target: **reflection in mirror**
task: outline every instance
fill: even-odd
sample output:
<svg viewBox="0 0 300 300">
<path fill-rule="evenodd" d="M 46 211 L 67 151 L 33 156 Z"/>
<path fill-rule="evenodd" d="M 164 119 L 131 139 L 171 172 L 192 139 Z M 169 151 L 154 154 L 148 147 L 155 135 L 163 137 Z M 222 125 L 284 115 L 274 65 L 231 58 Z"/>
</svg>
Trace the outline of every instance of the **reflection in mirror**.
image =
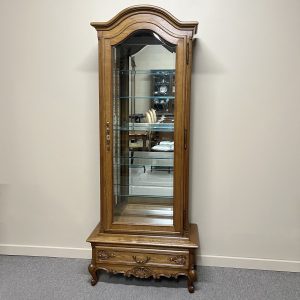
<svg viewBox="0 0 300 300">
<path fill-rule="evenodd" d="M 113 47 L 113 157 L 114 209 L 114 217 L 113 222 L 119 224 L 129 224 L 169 226 L 173 225 L 173 184 L 174 162 L 174 119 L 176 46 L 171 44 L 152 31 L 142 30 L 137 32 L 118 45 Z"/>
</svg>

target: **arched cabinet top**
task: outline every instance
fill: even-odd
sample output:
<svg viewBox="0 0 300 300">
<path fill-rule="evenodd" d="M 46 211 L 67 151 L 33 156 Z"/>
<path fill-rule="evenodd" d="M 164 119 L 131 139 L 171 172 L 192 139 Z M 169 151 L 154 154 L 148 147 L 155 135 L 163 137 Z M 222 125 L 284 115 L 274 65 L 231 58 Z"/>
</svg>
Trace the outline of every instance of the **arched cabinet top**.
<svg viewBox="0 0 300 300">
<path fill-rule="evenodd" d="M 167 11 L 159 7 L 148 5 L 138 5 L 136 6 L 132 6 L 125 9 L 118 13 L 115 17 L 110 20 L 106 22 L 92 22 L 91 25 L 98 31 L 104 31 L 111 30 L 117 26 L 125 20 L 129 18 L 133 18 L 137 15 L 143 14 L 144 15 L 149 15 L 149 17 L 158 17 L 163 19 L 175 28 L 179 30 L 190 32 L 190 35 L 193 36 L 197 31 L 198 22 L 190 21 L 191 22 L 185 21 L 180 21 Z"/>
</svg>

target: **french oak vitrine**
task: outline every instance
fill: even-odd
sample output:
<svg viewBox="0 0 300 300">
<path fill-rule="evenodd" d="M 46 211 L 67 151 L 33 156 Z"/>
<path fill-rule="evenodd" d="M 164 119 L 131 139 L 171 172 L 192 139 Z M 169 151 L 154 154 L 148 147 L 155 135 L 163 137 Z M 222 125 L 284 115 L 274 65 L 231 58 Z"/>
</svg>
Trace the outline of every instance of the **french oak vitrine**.
<svg viewBox="0 0 300 300">
<path fill-rule="evenodd" d="M 100 222 L 88 238 L 92 248 L 92 259 L 89 269 L 92 278 L 91 285 L 97 284 L 99 270 L 143 278 L 176 277 L 183 275 L 188 277 L 188 290 L 193 293 L 196 277 L 195 262 L 195 252 L 199 245 L 197 224 L 189 224 L 188 212 L 189 170 L 189 106 L 192 59 L 192 41 L 197 29 L 197 22 L 182 22 L 163 9 L 152 6 L 133 6 L 122 11 L 108 22 L 96 22 L 91 24 L 97 31 L 99 46 L 100 150 L 100 208 Z"/>
</svg>

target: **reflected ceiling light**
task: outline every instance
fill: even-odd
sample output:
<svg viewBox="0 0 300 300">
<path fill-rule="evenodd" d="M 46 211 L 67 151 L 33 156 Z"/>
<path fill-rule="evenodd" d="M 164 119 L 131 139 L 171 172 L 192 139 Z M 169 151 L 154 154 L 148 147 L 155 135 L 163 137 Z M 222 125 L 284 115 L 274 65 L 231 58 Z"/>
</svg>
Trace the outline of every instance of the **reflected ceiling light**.
<svg viewBox="0 0 300 300">
<path fill-rule="evenodd" d="M 161 42 L 162 42 L 161 38 L 160 38 L 158 34 L 157 36 L 157 34 L 153 32 L 154 37 L 157 39 Z"/>
</svg>

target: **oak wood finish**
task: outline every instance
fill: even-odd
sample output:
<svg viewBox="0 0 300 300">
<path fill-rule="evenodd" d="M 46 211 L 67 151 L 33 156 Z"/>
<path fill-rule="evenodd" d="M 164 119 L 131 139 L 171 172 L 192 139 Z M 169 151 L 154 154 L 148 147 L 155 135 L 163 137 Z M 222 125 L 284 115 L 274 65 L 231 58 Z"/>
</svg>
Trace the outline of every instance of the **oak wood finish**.
<svg viewBox="0 0 300 300">
<path fill-rule="evenodd" d="M 169 277 L 177 277 L 184 274 L 188 279 L 188 291 L 194 292 L 193 283 L 196 279 L 195 260 L 195 251 L 199 246 L 197 225 L 189 223 L 188 215 L 189 157 L 189 107 L 192 55 L 192 44 L 193 36 L 197 30 L 197 22 L 182 22 L 163 9 L 153 6 L 132 6 L 124 10 L 108 22 L 96 22 L 91 24 L 97 31 L 99 43 L 99 72 L 100 126 L 100 160 L 101 164 L 100 173 L 101 201 L 100 222 L 87 240 L 92 245 L 92 259 L 89 269 L 92 279 L 91 284 L 95 285 L 98 280 L 98 269 L 113 273 L 122 273 L 126 276 L 133 276 L 141 278 L 153 277 L 158 278 L 162 276 Z M 174 127 L 174 167 L 173 222 L 153 224 L 133 221 L 125 218 L 119 222 L 114 220 L 113 187 L 113 143 L 111 129 L 113 122 L 113 101 L 112 97 L 113 85 L 112 47 L 117 45 L 135 32 L 142 29 L 152 31 L 176 46 L 176 88 L 175 93 L 176 103 L 174 111 L 175 122 Z M 134 212 L 142 209 L 136 204 L 127 208 L 136 219 Z M 160 218 L 168 220 L 167 215 L 162 211 Z M 110 133 L 109 142 L 106 136 Z M 125 102 L 121 105 L 128 106 Z M 143 218 L 147 218 L 146 213 Z"/>
</svg>

